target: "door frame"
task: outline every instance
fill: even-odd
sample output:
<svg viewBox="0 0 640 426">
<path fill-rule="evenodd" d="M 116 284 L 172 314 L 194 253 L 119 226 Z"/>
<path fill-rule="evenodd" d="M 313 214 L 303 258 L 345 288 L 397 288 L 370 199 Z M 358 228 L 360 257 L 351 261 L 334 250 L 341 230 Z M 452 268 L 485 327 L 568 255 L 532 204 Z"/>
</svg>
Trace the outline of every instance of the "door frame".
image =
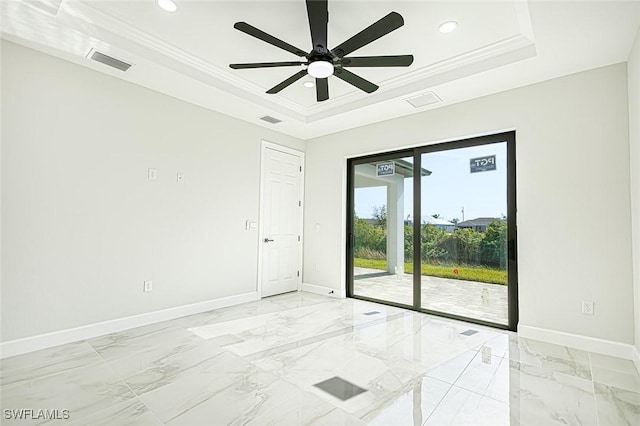
<svg viewBox="0 0 640 426">
<path fill-rule="evenodd" d="M 518 296 L 517 233 L 516 172 L 516 130 L 444 142 L 352 158 L 347 159 L 346 257 L 346 292 L 348 297 L 380 303 L 457 320 L 509 330 L 516 331 L 519 319 Z M 413 306 L 356 295 L 354 293 L 353 258 L 354 197 L 355 165 L 410 156 L 414 159 L 414 170 L 421 168 L 422 154 L 490 144 L 506 142 L 507 146 L 507 237 L 508 251 L 507 255 L 508 275 L 508 324 L 500 324 L 448 313 L 428 310 L 421 307 L 421 279 L 420 268 L 414 268 L 413 279 Z M 414 218 L 421 218 L 421 184 L 420 173 L 414 173 L 413 182 L 413 196 L 414 204 L 412 214 Z M 413 260 L 414 264 L 420 264 L 421 254 L 421 244 L 414 244 Z M 420 223 L 414 220 L 413 234 L 415 242 L 421 239 Z"/>
<path fill-rule="evenodd" d="M 262 139 L 261 144 L 260 179 L 259 209 L 258 228 L 258 252 L 257 287 L 256 287 L 258 298 L 262 298 L 263 247 L 264 229 L 263 225 L 264 213 L 265 180 L 264 176 L 266 169 L 266 155 L 267 149 L 269 149 L 296 156 L 300 158 L 301 169 L 300 174 L 300 194 L 299 194 L 301 205 L 299 210 L 300 228 L 300 246 L 298 264 L 298 268 L 299 274 L 297 282 L 297 291 L 301 291 L 303 272 L 303 253 L 304 231 L 304 195 L 305 153 L 299 150 L 281 145 Z"/>
</svg>

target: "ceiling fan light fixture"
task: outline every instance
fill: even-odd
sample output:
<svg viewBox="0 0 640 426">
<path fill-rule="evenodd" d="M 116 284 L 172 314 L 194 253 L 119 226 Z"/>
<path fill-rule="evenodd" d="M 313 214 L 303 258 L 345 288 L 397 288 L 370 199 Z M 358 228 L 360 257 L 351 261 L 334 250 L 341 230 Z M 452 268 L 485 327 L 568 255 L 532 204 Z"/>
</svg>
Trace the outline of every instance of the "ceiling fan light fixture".
<svg viewBox="0 0 640 426">
<path fill-rule="evenodd" d="M 314 81 L 317 102 L 329 100 L 329 77 L 333 75 L 348 84 L 366 93 L 373 93 L 380 87 L 348 70 L 347 67 L 406 67 L 413 63 L 413 55 L 391 55 L 348 57 L 349 54 L 396 30 L 404 25 L 404 20 L 398 12 L 391 12 L 332 49 L 328 49 L 328 0 L 305 0 L 313 49 L 310 51 L 301 49 L 275 37 L 243 21 L 237 22 L 232 27 L 246 34 L 304 59 L 299 61 L 288 61 L 253 63 L 239 63 L 229 64 L 231 69 L 240 69 L 307 66 L 266 91 L 267 94 L 276 94 L 302 79 L 304 87 L 312 88 L 314 85 L 304 82 L 310 80 Z"/>
<path fill-rule="evenodd" d="M 438 29 L 440 32 L 445 34 L 454 31 L 458 26 L 459 25 L 457 21 L 447 21 L 439 25 Z"/>
<path fill-rule="evenodd" d="M 172 0 L 155 0 L 157 5 L 162 9 L 168 12 L 175 12 L 177 9 L 177 4 Z"/>
<path fill-rule="evenodd" d="M 312 81 L 305 81 L 303 84 L 304 87 L 309 88 L 313 88 L 315 87 L 315 83 Z"/>
<path fill-rule="evenodd" d="M 309 64 L 307 71 L 309 75 L 315 78 L 326 78 L 334 74 L 334 67 L 332 63 L 327 61 L 314 61 Z"/>
</svg>

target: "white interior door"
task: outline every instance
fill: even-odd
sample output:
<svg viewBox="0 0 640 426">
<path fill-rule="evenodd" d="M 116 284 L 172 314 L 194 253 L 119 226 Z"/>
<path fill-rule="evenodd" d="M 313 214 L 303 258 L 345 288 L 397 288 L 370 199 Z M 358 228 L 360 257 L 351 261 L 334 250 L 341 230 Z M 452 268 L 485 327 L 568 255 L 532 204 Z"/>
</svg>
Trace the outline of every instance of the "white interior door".
<svg viewBox="0 0 640 426">
<path fill-rule="evenodd" d="M 262 281 L 262 297 L 298 290 L 298 284 L 300 279 L 301 259 L 302 208 L 301 187 L 302 181 L 301 156 L 265 147 L 264 160 L 262 171 L 263 186 L 262 219 L 262 269 L 261 273 Z"/>
</svg>

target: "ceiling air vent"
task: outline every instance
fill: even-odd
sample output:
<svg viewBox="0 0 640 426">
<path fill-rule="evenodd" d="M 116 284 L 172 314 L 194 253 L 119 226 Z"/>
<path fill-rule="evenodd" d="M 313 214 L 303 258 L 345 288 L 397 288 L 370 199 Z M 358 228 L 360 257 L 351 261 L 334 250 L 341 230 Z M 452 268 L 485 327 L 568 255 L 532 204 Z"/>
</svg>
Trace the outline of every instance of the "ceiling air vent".
<svg viewBox="0 0 640 426">
<path fill-rule="evenodd" d="M 282 120 L 277 119 L 273 117 L 267 115 L 260 118 L 260 119 L 267 122 L 271 124 L 276 124 L 282 122 Z"/>
<path fill-rule="evenodd" d="M 96 50 L 92 49 L 87 56 L 89 58 L 96 61 L 117 69 L 121 71 L 126 71 L 133 65 L 107 55 Z"/>
<path fill-rule="evenodd" d="M 406 101 L 416 108 L 422 107 L 433 104 L 443 102 L 435 93 L 430 91 L 422 94 L 418 96 L 406 99 Z"/>
</svg>

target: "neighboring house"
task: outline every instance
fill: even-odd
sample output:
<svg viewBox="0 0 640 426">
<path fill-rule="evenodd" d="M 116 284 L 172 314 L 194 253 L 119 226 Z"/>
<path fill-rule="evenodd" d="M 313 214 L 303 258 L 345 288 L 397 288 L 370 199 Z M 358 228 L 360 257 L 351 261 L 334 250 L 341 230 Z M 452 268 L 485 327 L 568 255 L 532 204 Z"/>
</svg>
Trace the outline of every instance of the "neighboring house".
<svg viewBox="0 0 640 426">
<path fill-rule="evenodd" d="M 470 220 L 465 221 L 457 223 L 457 229 L 472 229 L 478 232 L 485 232 L 489 224 L 496 221 L 500 221 L 504 219 L 498 218 L 478 218 Z"/>
<path fill-rule="evenodd" d="M 440 218 L 434 218 L 430 216 L 426 216 L 422 218 L 424 224 L 425 223 L 430 224 L 441 230 L 448 232 L 453 232 L 457 226 L 453 223 Z"/>
</svg>

